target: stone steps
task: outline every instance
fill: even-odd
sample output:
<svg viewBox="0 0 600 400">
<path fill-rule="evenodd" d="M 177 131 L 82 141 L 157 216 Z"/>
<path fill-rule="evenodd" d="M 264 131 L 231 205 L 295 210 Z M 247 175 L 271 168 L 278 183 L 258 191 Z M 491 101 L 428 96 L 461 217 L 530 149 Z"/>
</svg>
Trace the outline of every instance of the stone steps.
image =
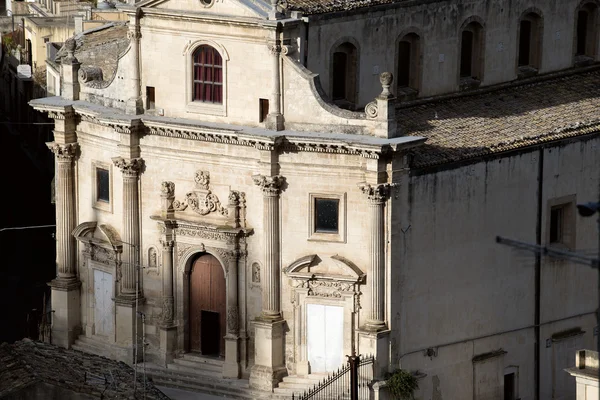
<svg viewBox="0 0 600 400">
<path fill-rule="evenodd" d="M 97 339 L 80 335 L 72 346 L 73 349 L 87 353 L 93 354 L 109 358 L 115 358 L 111 356 L 113 352 L 111 347 L 109 344 Z"/>
<path fill-rule="evenodd" d="M 222 378 L 222 374 L 223 360 L 208 358 L 190 354 L 186 354 L 181 358 L 175 359 L 173 363 L 167 365 L 167 368 L 151 363 L 146 363 L 138 368 L 145 368 L 146 373 L 152 380 L 155 385 L 190 391 L 205 393 L 225 398 L 248 399 L 266 399 L 271 397 L 263 392 L 251 390 L 247 380 L 229 379 Z"/>
<path fill-rule="evenodd" d="M 315 374 L 311 374 L 306 376 L 287 376 L 283 378 L 282 382 L 279 383 L 278 387 L 273 390 L 273 399 L 287 399 L 291 398 L 292 394 L 296 396 L 303 394 L 306 391 L 312 388 L 323 380 L 328 375 Z"/>
</svg>

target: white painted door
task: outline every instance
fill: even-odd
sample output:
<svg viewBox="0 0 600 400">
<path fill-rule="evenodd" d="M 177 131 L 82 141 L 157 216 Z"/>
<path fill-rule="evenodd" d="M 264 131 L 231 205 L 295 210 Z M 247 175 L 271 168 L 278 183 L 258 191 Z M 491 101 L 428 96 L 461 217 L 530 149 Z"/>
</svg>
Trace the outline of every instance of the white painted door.
<svg viewBox="0 0 600 400">
<path fill-rule="evenodd" d="M 94 290 L 95 308 L 94 312 L 95 326 L 95 334 L 107 336 L 113 333 L 113 317 L 112 312 L 113 308 L 112 303 L 112 291 L 113 283 L 112 274 L 98 270 L 94 270 Z"/>
<path fill-rule="evenodd" d="M 343 307 L 312 304 L 308 304 L 306 308 L 307 316 L 307 343 L 308 359 L 311 368 L 311 372 L 327 372 L 332 371 L 342 366 L 343 360 Z"/>
</svg>

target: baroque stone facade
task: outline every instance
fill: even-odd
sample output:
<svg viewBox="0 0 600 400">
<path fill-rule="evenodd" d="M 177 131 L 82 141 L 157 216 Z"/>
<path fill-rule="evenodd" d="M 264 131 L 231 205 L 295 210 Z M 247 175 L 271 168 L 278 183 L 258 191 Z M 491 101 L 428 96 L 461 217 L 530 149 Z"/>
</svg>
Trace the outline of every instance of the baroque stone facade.
<svg viewBox="0 0 600 400">
<path fill-rule="evenodd" d="M 146 359 L 164 366 L 197 351 L 222 358 L 224 378 L 247 379 L 252 388 L 271 392 L 286 375 L 303 376 L 335 370 L 349 354 L 374 354 L 376 380 L 400 366 L 420 376 L 418 398 L 490 398 L 511 387 L 522 400 L 570 394 L 572 383 L 561 375 L 574 346 L 593 347 L 595 272 L 554 260 L 524 261 L 494 242 L 497 235 L 573 249 L 596 247 L 594 224 L 575 218 L 575 202 L 595 198 L 600 160 L 597 153 L 599 125 L 594 116 L 600 103 L 600 72 L 580 60 L 595 62 L 597 41 L 577 37 L 578 18 L 597 16 L 595 1 L 563 1 L 557 9 L 545 0 L 535 9 L 518 0 L 500 10 L 489 2 L 426 1 L 382 3 L 376 11 L 350 0 L 344 13 L 321 1 L 274 3 L 225 0 L 199 4 L 184 0 L 148 0 L 120 7 L 130 20 L 125 30 L 112 26 L 84 33 L 64 49 L 61 61 L 62 97 L 34 100 L 30 104 L 55 120 L 54 141 L 48 145 L 57 162 L 57 278 L 51 282 L 54 313 L 53 338 L 65 348 L 84 338 L 106 345 L 111 357 L 139 362 L 142 345 Z M 126 50 L 112 66 L 112 80 L 100 82 L 80 69 L 91 67 L 88 45 L 110 39 Z M 524 66 L 518 63 L 518 32 L 542 21 L 536 43 L 542 47 Z M 462 41 L 472 40 L 471 64 L 461 66 Z M 218 333 L 212 338 L 201 321 Z"/>
</svg>

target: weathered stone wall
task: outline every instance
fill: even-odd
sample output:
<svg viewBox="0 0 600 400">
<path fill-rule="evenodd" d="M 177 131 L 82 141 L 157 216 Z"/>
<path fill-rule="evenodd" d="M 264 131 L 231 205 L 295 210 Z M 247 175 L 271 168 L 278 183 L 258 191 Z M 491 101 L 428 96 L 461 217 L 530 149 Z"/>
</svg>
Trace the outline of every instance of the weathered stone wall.
<svg viewBox="0 0 600 400">
<path fill-rule="evenodd" d="M 498 358 L 504 369 L 515 365 L 518 369 L 519 398 L 534 397 L 535 301 L 535 258 L 532 253 L 520 251 L 494 242 L 497 235 L 535 244 L 539 210 L 542 244 L 548 244 L 549 208 L 553 200 L 576 194 L 576 202 L 592 201 L 598 197 L 597 185 L 599 157 L 592 150 L 600 140 L 596 138 L 568 144 L 550 146 L 542 151 L 532 150 L 492 160 L 436 171 L 414 172 L 401 187 L 392 209 L 391 273 L 390 290 L 393 365 L 428 374 L 420 383 L 420 399 L 470 398 L 472 388 L 464 382 L 491 386 L 502 382 L 478 382 L 472 358 L 501 348 L 508 353 Z M 541 265 L 540 330 L 541 398 L 552 398 L 553 388 L 561 392 L 571 390 L 572 378 L 560 371 L 574 363 L 574 348 L 594 347 L 595 310 L 597 305 L 596 273 L 589 267 L 543 257 Z M 597 249 L 597 234 L 594 219 L 573 215 L 577 243 L 573 250 Z M 585 333 L 563 341 L 559 332 L 580 327 Z M 542 209 L 538 210 L 538 177 L 543 162 Z M 432 348 L 436 355 L 426 356 L 426 348 Z"/>
<path fill-rule="evenodd" d="M 484 71 L 482 86 L 490 85 L 517 79 L 517 35 L 520 18 L 525 11 L 538 10 L 543 18 L 542 56 L 540 74 L 570 67 L 573 63 L 576 8 L 581 0 L 544 0 L 533 3 L 527 0 L 502 1 L 456 0 L 452 1 L 402 2 L 391 5 L 378 7 L 372 11 L 361 11 L 309 17 L 308 56 L 308 69 L 320 75 L 323 87 L 327 93 L 331 93 L 331 60 L 333 48 L 346 41 L 351 41 L 358 46 L 359 103 L 362 107 L 378 95 L 378 72 L 396 71 L 397 43 L 405 34 L 413 32 L 420 36 L 422 65 L 420 98 L 458 91 L 461 29 L 465 22 L 473 17 L 484 25 L 485 32 Z"/>
</svg>

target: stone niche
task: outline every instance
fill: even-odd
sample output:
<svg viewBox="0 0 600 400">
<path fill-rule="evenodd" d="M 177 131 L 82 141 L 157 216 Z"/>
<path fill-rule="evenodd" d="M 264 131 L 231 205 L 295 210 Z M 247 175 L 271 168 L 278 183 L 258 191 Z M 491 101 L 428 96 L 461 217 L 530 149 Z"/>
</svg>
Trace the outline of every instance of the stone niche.
<svg viewBox="0 0 600 400">
<path fill-rule="evenodd" d="M 360 305 L 360 286 L 365 283 L 365 274 L 351 261 L 341 256 L 320 257 L 314 254 L 300 258 L 287 267 L 284 272 L 289 279 L 293 309 L 293 355 L 294 365 L 288 366 L 299 375 L 306 375 L 312 372 L 308 356 L 308 347 L 307 310 L 310 305 L 334 306 L 343 308 L 343 354 L 351 354 L 356 347 L 355 331 L 358 326 Z"/>
</svg>

